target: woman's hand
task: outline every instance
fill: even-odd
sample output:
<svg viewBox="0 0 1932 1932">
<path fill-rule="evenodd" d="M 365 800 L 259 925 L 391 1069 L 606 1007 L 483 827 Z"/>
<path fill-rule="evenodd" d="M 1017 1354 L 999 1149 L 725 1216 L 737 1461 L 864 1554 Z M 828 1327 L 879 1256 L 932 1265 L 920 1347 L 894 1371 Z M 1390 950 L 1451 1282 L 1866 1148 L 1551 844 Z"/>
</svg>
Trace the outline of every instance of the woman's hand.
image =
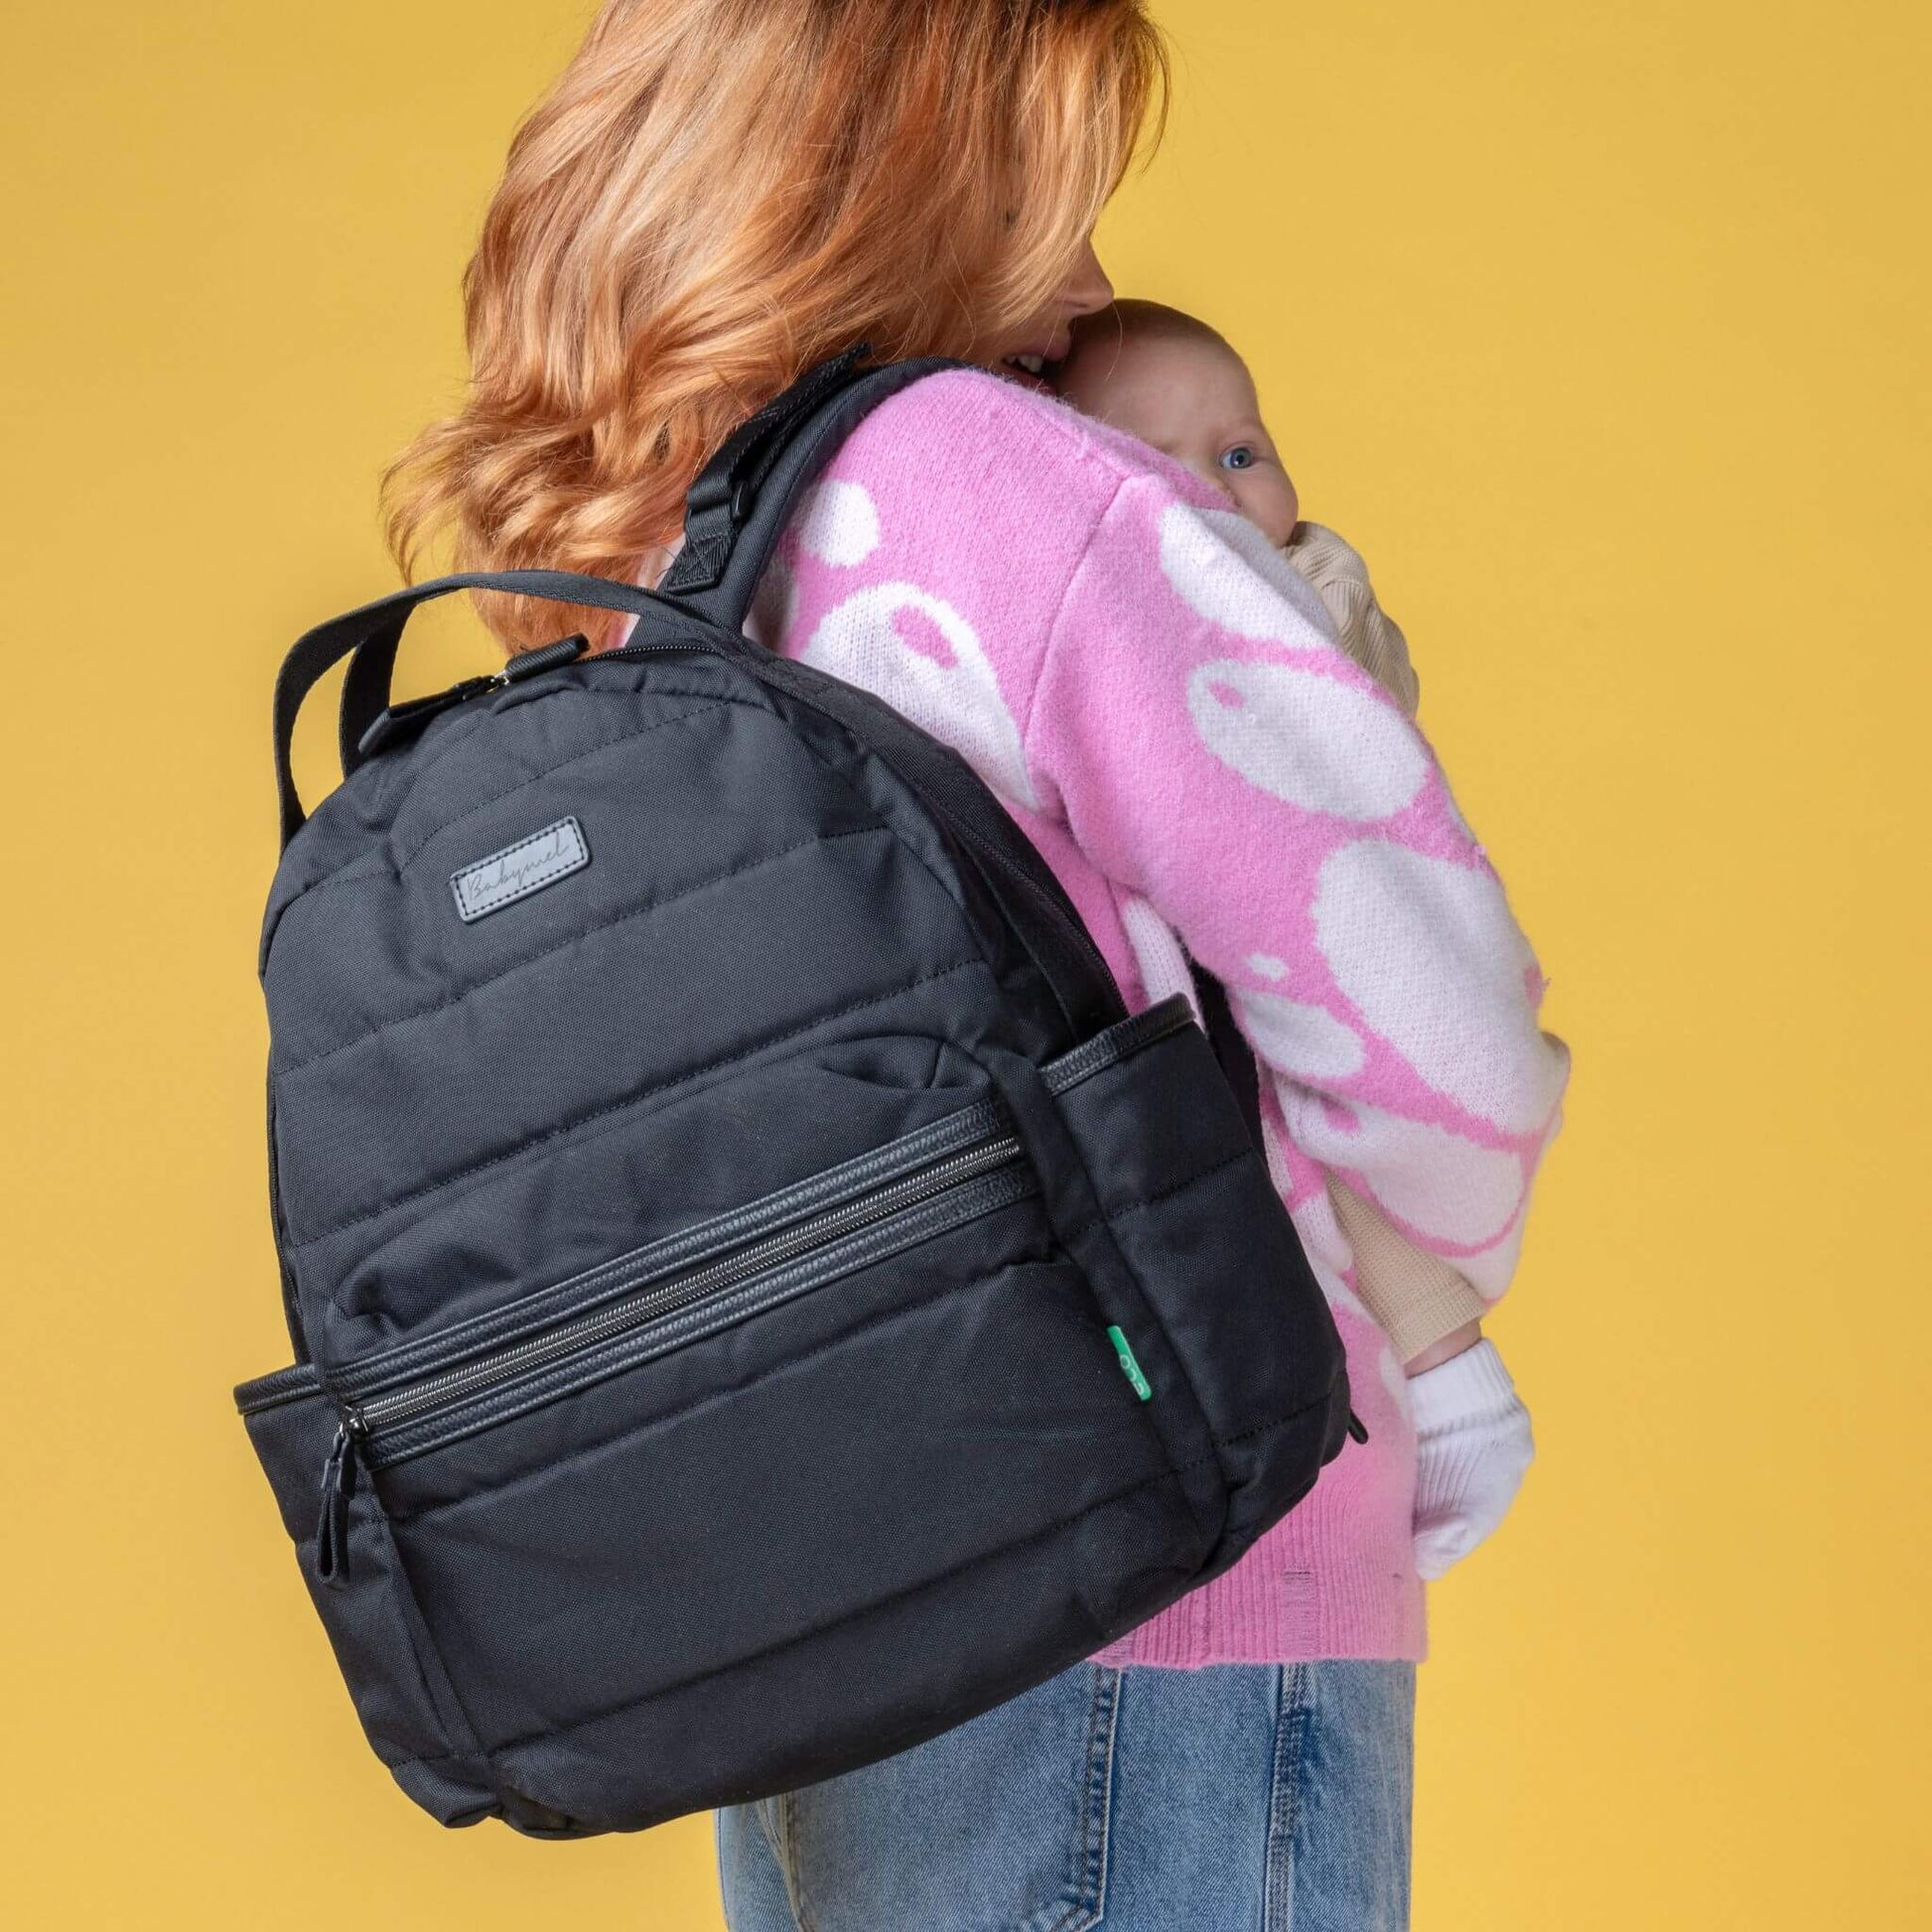
<svg viewBox="0 0 1932 1932">
<path fill-rule="evenodd" d="M 1497 1351 L 1473 1323 L 1431 1347 L 1410 1369 L 1408 1388 L 1418 1448 L 1414 1532 L 1418 1570 L 1425 1581 L 1436 1581 L 1497 1529 L 1514 1500 L 1535 1452 L 1530 1418 Z M 1453 1345 L 1472 1328 L 1474 1344 Z"/>
</svg>

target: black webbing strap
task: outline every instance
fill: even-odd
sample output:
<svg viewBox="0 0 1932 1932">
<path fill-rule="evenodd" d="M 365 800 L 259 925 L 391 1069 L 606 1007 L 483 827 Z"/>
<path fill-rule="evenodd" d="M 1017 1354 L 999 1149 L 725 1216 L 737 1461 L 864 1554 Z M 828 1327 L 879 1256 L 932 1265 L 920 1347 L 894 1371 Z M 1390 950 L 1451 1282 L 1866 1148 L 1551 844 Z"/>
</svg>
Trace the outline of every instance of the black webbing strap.
<svg viewBox="0 0 1932 1932">
<path fill-rule="evenodd" d="M 340 765 L 345 777 L 350 776 L 363 760 L 362 742 L 370 727 L 391 704 L 393 677 L 401 634 L 400 626 L 379 632 L 356 648 L 350 655 L 341 691 L 338 724 Z"/>
<path fill-rule="evenodd" d="M 867 350 L 863 345 L 817 366 L 740 427 L 706 466 L 688 494 L 684 543 L 658 587 L 730 632 L 741 630 L 763 573 L 799 497 L 858 422 L 885 398 L 924 376 L 964 364 L 937 357 L 911 359 L 870 369 L 862 366 Z"/>
<path fill-rule="evenodd" d="M 855 380 L 870 346 L 860 345 L 806 371 L 791 386 L 744 421 L 715 452 L 686 494 L 683 546 L 660 586 L 673 596 L 711 588 L 718 583 L 760 486 L 792 435 L 820 405 Z"/>
<path fill-rule="evenodd" d="M 314 627 L 289 650 L 277 677 L 273 702 L 273 744 L 283 849 L 306 820 L 291 771 L 291 748 L 297 715 L 311 690 L 325 673 L 349 653 L 367 653 L 345 681 L 342 728 L 345 776 L 360 762 L 356 747 L 364 730 L 388 704 L 388 683 L 402 631 L 411 614 L 421 605 L 459 591 L 481 589 L 637 615 L 651 609 L 655 595 L 631 585 L 547 569 L 453 574 L 398 591 Z"/>
<path fill-rule="evenodd" d="M 1221 1068 L 1235 1096 L 1257 1152 L 1262 1148 L 1259 1069 L 1254 1053 L 1235 1023 L 1224 985 L 1189 959 L 1189 967 L 1205 1031 Z"/>
<path fill-rule="evenodd" d="M 735 433 L 708 465 L 689 494 L 685 544 L 657 588 L 725 631 L 741 632 L 765 568 L 801 497 L 858 423 L 886 398 L 927 375 L 970 365 L 933 356 L 867 369 L 861 347 L 821 364 Z M 957 754 L 908 724 L 875 695 L 780 657 L 760 653 L 757 676 L 843 723 L 976 848 L 972 863 L 1039 964 L 1078 1041 L 1123 1016 L 1117 991 L 1056 878 L 1015 822 L 993 800 Z"/>
</svg>

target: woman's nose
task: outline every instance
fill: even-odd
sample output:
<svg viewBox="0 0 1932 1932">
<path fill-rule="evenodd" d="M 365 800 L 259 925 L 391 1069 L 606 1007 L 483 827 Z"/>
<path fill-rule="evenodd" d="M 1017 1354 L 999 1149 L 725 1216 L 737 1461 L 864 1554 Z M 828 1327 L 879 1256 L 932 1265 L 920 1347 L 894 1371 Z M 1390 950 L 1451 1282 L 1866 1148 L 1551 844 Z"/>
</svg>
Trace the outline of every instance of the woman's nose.
<svg viewBox="0 0 1932 1932">
<path fill-rule="evenodd" d="M 1115 300 L 1115 292 L 1089 236 L 1084 242 L 1060 297 L 1060 306 L 1064 319 L 1068 321 L 1105 309 Z"/>
</svg>

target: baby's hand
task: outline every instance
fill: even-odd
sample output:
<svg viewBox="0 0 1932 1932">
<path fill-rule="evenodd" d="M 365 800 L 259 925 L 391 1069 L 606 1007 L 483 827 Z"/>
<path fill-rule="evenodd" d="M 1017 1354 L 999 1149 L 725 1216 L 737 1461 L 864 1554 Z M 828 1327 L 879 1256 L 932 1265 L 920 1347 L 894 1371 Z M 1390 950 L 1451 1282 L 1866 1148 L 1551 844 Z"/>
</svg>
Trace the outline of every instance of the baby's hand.
<svg viewBox="0 0 1932 1932">
<path fill-rule="evenodd" d="M 1425 1581 L 1435 1581 L 1494 1532 L 1512 1504 L 1535 1452 L 1530 1419 L 1493 1344 L 1485 1340 L 1411 1378 L 1407 1385 L 1418 1443 L 1417 1490 L 1414 1523 L 1418 1570 Z"/>
</svg>

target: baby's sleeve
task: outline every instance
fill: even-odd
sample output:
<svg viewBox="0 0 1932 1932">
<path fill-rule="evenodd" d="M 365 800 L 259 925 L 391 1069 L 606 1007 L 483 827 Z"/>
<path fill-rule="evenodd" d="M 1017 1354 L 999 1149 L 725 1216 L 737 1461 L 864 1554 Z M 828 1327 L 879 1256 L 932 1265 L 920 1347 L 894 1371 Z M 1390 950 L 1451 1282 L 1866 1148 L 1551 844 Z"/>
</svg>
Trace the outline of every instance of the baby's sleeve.
<svg viewBox="0 0 1932 1932">
<path fill-rule="evenodd" d="M 1419 707 L 1419 680 L 1410 657 L 1404 632 L 1378 604 L 1364 559 L 1333 530 L 1306 519 L 1298 523 L 1282 554 L 1312 585 L 1332 620 L 1341 648 L 1390 694 L 1408 717 L 1415 718 Z"/>
<path fill-rule="evenodd" d="M 1409 1363 L 1439 1340 L 1484 1315 L 1485 1300 L 1452 1265 L 1407 1240 L 1377 1207 L 1331 1174 L 1325 1186 L 1336 1222 L 1352 1253 L 1354 1293 L 1387 1335 L 1398 1362 Z"/>
<path fill-rule="evenodd" d="M 1093 530 L 1050 630 L 1022 729 L 1034 790 L 1120 891 L 1143 896 L 1203 966 L 1227 986 L 1240 1025 L 1274 1078 L 1292 1140 L 1421 1249 L 1447 1260 L 1489 1301 L 1512 1273 L 1530 1181 L 1557 1119 L 1568 1056 L 1536 1024 L 1544 981 L 1495 876 L 1456 809 L 1430 747 L 1384 692 L 1333 645 L 1314 593 L 1245 520 L 1185 501 L 1159 476 L 1126 480 Z"/>
</svg>

